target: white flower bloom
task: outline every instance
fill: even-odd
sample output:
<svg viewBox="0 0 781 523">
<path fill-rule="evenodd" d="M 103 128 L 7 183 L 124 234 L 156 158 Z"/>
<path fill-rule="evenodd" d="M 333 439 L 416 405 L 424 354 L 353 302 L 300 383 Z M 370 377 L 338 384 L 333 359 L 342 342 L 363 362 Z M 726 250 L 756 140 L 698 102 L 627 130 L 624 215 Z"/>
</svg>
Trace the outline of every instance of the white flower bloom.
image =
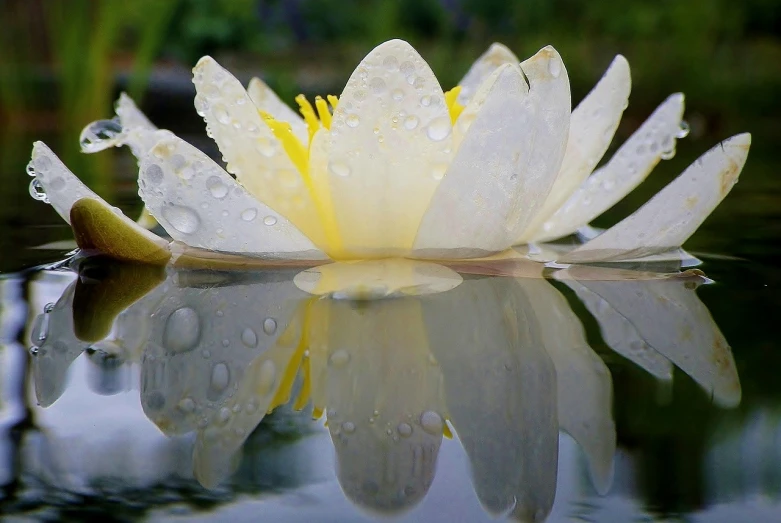
<svg viewBox="0 0 781 523">
<path fill-rule="evenodd" d="M 394 39 L 373 49 L 354 71 L 340 97 L 316 98 L 314 108 L 302 95 L 297 98 L 303 118 L 284 104 L 261 80 L 253 79 L 248 90 L 210 57 L 203 57 L 194 68 L 195 108 L 202 115 L 227 164 L 227 172 L 205 155 L 169 132 L 156 129 L 125 95 L 117 103 L 118 120 L 93 123 L 82 135 L 83 148 L 89 153 L 114 145 L 128 145 L 139 160 L 139 193 L 150 213 L 178 243 L 210 251 L 279 258 L 352 259 L 395 257 L 454 259 L 490 256 L 518 245 L 554 240 L 580 230 L 638 186 L 660 160 L 673 155 L 677 139 L 686 134 L 682 126 L 683 96 L 677 93 L 667 99 L 601 169 L 594 170 L 611 142 L 628 99 L 631 82 L 627 60 L 618 55 L 593 91 L 571 112 L 569 79 L 560 55 L 549 45 L 522 63 L 505 47 L 495 43 L 471 68 L 458 87 L 445 94 L 428 65 L 408 43 Z M 742 133 L 713 148 L 632 216 L 575 249 L 544 260 L 566 263 L 622 260 L 676 251 L 714 209 L 736 181 L 747 156 L 751 136 Z M 34 196 L 49 200 L 67 221 L 75 204 L 84 197 L 103 202 L 79 182 L 42 143 L 33 148 Z M 141 231 L 124 234 L 155 252 L 164 246 Z M 92 232 L 88 244 L 118 257 L 134 257 L 97 240 Z M 95 226 L 100 227 L 99 209 L 106 202 L 91 205 Z M 128 219 L 120 226 L 134 229 Z"/>
</svg>

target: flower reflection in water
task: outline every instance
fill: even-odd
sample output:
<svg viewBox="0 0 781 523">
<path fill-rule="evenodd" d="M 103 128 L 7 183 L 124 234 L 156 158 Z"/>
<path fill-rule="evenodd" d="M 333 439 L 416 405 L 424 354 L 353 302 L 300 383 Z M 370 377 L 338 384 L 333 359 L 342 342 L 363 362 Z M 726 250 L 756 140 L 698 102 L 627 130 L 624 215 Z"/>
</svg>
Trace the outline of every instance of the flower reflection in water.
<svg viewBox="0 0 781 523">
<path fill-rule="evenodd" d="M 590 348 L 583 326 L 562 291 L 569 288 L 595 318 L 609 347 L 662 380 L 672 380 L 674 365 L 693 378 L 722 406 L 733 407 L 740 402 L 740 385 L 730 349 L 694 290 L 707 280 L 697 271 L 667 274 L 582 266 L 552 271 L 527 261 L 512 272 L 517 276 L 474 274 L 480 270 L 405 260 L 334 264 L 305 269 L 284 267 L 248 272 L 226 272 L 105 264 L 87 258 L 75 266 L 80 275 L 33 324 L 32 365 L 37 399 L 46 408 L 64 393 L 68 367 L 85 349 L 118 363 L 104 366 L 104 379 L 123 361 L 140 364 L 139 387 L 143 412 L 165 435 L 195 434 L 192 463 L 195 476 L 205 487 L 215 487 L 234 471 L 244 442 L 267 414 L 287 403 L 325 418 L 336 455 L 336 475 L 344 493 L 354 504 L 374 512 L 401 513 L 423 500 L 434 480 L 442 437 L 457 437 L 469 460 L 474 489 L 485 511 L 523 521 L 542 521 L 550 512 L 556 491 L 559 431 L 568 432 L 585 453 L 594 487 L 602 494 L 610 489 L 616 444 L 611 375 L 601 357 Z M 107 380 L 103 392 L 115 391 Z"/>
</svg>

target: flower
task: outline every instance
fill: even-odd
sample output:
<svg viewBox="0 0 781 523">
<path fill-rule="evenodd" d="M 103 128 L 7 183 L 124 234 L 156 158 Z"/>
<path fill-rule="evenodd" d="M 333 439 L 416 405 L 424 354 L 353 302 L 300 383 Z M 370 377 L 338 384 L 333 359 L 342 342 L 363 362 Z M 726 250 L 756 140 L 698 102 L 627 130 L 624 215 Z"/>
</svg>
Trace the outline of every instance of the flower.
<svg viewBox="0 0 781 523">
<path fill-rule="evenodd" d="M 125 363 L 139 365 L 140 409 L 168 437 L 194 432 L 193 467 L 197 480 L 213 488 L 231 473 L 244 444 L 267 413 L 287 404 L 300 411 L 310 404 L 313 418 L 325 417 L 335 452 L 336 476 L 346 496 L 359 506 L 376 511 L 399 513 L 422 501 L 433 482 L 442 439 L 456 433 L 470 465 L 473 487 L 485 511 L 523 521 L 542 521 L 551 508 L 556 490 L 560 430 L 569 434 L 584 452 L 594 487 L 602 493 L 610 488 L 616 443 L 611 372 L 600 356 L 590 348 L 584 327 L 563 294 L 543 278 L 465 277 L 459 286 L 451 283 L 461 279 L 447 268 L 429 262 L 384 260 L 326 265 L 306 272 L 305 282 L 322 297 L 301 291 L 301 273 L 285 268 L 237 274 L 103 263 L 81 259 L 78 277 L 33 323 L 31 364 L 38 404 L 49 408 L 62 396 L 69 365 L 87 349 L 112 372 Z M 731 408 L 739 404 L 742 390 L 729 346 L 695 291 L 706 279 L 690 272 L 631 281 L 613 269 L 578 266 L 557 273 L 558 280 L 573 289 L 597 322 L 607 346 L 666 383 L 672 381 L 674 365 L 693 378 L 717 404 Z M 394 299 L 359 300 L 335 289 L 395 289 L 413 273 L 417 293 Z M 72 397 L 81 412 L 111 412 L 110 408 L 90 410 L 88 398 Z M 83 422 L 93 434 L 96 424 Z"/>
<path fill-rule="evenodd" d="M 627 102 L 630 86 L 629 65 L 618 55 L 600 81 L 572 112 L 568 77 L 560 55 L 549 45 L 522 63 L 505 47 L 495 43 L 472 67 L 457 87 L 444 93 L 430 67 L 407 42 L 392 39 L 371 51 L 356 68 L 340 96 L 316 97 L 314 107 L 299 95 L 300 118 L 257 78 L 246 88 L 208 55 L 194 67 L 195 105 L 235 179 L 200 151 L 167 131 L 156 129 L 124 94 L 117 103 L 117 119 L 92 123 L 82 134 L 82 149 L 91 153 L 115 145 L 128 145 L 139 160 L 139 193 L 150 213 L 176 242 L 204 250 L 264 257 L 343 260 L 394 257 L 429 259 L 479 258 L 506 251 L 513 246 L 551 241 L 578 231 L 636 187 L 660 160 L 673 155 L 677 139 L 687 134 L 682 122 L 683 95 L 671 95 L 601 169 L 594 170 L 610 144 Z M 676 252 L 736 183 L 748 153 L 751 135 L 741 133 L 712 148 L 634 214 L 585 243 L 536 258 L 566 263 L 622 260 Z M 43 143 L 34 145 L 31 167 L 33 196 L 47 200 L 73 225 L 79 245 L 119 258 L 165 263 L 173 248 L 114 211 L 75 178 Z"/>
</svg>

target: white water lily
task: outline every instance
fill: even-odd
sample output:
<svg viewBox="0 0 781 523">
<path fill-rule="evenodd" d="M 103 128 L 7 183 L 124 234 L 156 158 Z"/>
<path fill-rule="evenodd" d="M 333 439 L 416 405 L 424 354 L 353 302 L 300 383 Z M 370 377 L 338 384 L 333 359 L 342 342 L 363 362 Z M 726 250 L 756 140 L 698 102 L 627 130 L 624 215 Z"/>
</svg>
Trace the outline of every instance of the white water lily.
<svg viewBox="0 0 781 523">
<path fill-rule="evenodd" d="M 594 170 L 611 142 L 630 94 L 628 61 L 618 55 L 591 93 L 571 112 L 569 79 L 560 55 L 549 45 L 522 63 L 505 47 L 495 43 L 472 67 L 457 87 L 445 93 L 428 65 L 408 43 L 394 39 L 373 49 L 355 69 L 340 97 L 316 98 L 314 107 L 300 95 L 301 117 L 289 108 L 261 81 L 253 78 L 248 89 L 210 57 L 203 57 L 194 68 L 195 105 L 227 163 L 227 172 L 200 151 L 169 132 L 156 129 L 125 95 L 118 100 L 116 120 L 92 123 L 82 134 L 83 149 L 89 153 L 114 145 L 128 145 L 139 160 L 139 193 L 147 209 L 175 241 L 198 249 L 263 257 L 318 259 L 356 259 L 394 257 L 449 259 L 486 257 L 522 244 L 550 241 L 577 232 L 635 188 L 660 160 L 673 155 L 677 139 L 686 134 L 682 125 L 683 95 L 670 95 L 602 168 Z M 748 154 L 750 135 L 741 133 L 710 150 L 634 214 L 570 252 L 558 252 L 544 260 L 564 263 L 617 261 L 675 251 L 693 233 L 734 185 Z M 172 247 L 123 217 L 105 218 L 109 206 L 77 180 L 43 143 L 37 142 L 32 153 L 33 196 L 49 201 L 74 226 L 81 247 L 98 249 L 118 258 L 166 262 Z"/>
</svg>

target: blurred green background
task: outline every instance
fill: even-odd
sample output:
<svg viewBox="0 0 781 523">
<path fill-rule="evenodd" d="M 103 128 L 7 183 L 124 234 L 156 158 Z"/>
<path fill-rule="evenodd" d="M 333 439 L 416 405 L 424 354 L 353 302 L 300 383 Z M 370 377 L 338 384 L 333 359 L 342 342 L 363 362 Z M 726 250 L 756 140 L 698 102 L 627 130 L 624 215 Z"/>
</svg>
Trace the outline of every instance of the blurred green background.
<svg viewBox="0 0 781 523">
<path fill-rule="evenodd" d="M 134 187 L 135 165 L 126 150 L 87 156 L 78 153 L 78 133 L 87 122 L 113 115 L 112 104 L 121 89 L 128 91 L 159 126 L 168 128 L 212 153 L 217 151 L 205 138 L 203 124 L 193 110 L 190 70 L 200 56 L 211 54 L 244 81 L 259 74 L 289 102 L 298 93 L 339 93 L 353 68 L 374 45 L 396 36 L 410 41 L 431 65 L 445 89 L 451 88 L 492 41 L 502 41 L 523 58 L 550 43 L 560 51 L 570 74 L 574 106 L 596 82 L 615 54 L 624 54 L 632 65 L 633 91 L 613 148 L 620 144 L 669 93 L 681 91 L 688 95 L 686 116 L 692 128 L 691 136 L 679 144 L 677 157 L 659 166 L 646 183 L 595 224 L 605 226 L 630 213 L 707 149 L 728 136 L 745 130 L 753 133 L 752 153 L 739 185 L 687 245 L 691 249 L 771 261 L 781 252 L 781 158 L 777 152 L 781 147 L 781 3 L 776 0 L 647 0 L 631 2 L 556 0 L 210 0 L 3 0 L 0 4 L 0 171 L 3 184 L 0 203 L 2 272 L 33 264 L 40 255 L 18 249 L 69 237 L 53 210 L 30 200 L 24 170 L 33 140 L 44 139 L 85 182 L 131 214 L 141 209 Z"/>
</svg>

